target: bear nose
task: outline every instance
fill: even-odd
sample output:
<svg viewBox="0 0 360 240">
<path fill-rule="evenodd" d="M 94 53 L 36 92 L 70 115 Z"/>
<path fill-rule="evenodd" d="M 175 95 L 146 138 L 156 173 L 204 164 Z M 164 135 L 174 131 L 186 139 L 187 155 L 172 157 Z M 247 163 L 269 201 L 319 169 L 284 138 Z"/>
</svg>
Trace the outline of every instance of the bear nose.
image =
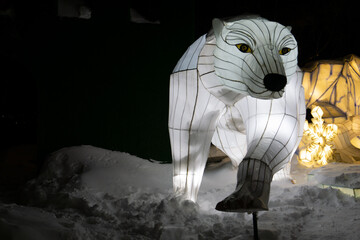
<svg viewBox="0 0 360 240">
<path fill-rule="evenodd" d="M 286 85 L 287 84 L 287 80 L 286 76 L 278 74 L 272 73 L 268 74 L 264 77 L 264 82 L 265 88 L 271 91 L 279 91 L 283 89 Z"/>
</svg>

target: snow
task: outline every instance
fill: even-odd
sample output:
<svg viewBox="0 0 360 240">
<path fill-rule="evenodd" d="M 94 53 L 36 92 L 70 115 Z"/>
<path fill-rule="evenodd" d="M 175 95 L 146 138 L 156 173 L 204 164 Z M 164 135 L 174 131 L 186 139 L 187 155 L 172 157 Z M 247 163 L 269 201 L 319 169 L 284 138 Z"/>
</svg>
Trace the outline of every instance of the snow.
<svg viewBox="0 0 360 240">
<path fill-rule="evenodd" d="M 23 193 L 26 204 L 20 205 L 13 203 L 0 203 L 0 239 L 97 239 L 230 239 L 234 240 L 252 239 L 252 215 L 244 213 L 227 213 L 219 212 L 214 209 L 216 203 L 224 198 L 234 190 L 236 181 L 236 170 L 228 163 L 217 169 L 206 170 L 204 176 L 198 199 L 198 205 L 191 202 L 179 202 L 172 194 L 172 166 L 142 159 L 125 153 L 111 151 L 90 146 L 81 146 L 61 149 L 50 156 L 39 177 L 30 181 Z M 273 181 L 268 212 L 259 212 L 258 222 L 260 239 L 357 239 L 360 231 L 356 226 L 360 223 L 360 206 L 356 199 L 331 188 L 323 189 L 314 184 L 304 183 L 294 185 L 285 181 Z M 314 170 L 311 174 L 321 180 L 326 179 L 347 184 L 359 183 L 359 167 L 348 165 L 338 168 L 330 165 L 329 169 Z M 306 170 L 296 169 L 296 176 L 306 176 Z M 322 171 L 328 174 L 317 174 Z M 348 177 L 339 178 L 343 174 Z"/>
<path fill-rule="evenodd" d="M 314 176 L 313 180 L 319 183 L 329 185 L 341 187 L 348 187 L 356 189 L 360 189 L 360 165 L 358 164 L 335 163 L 331 163 L 323 167 L 313 170 L 309 175 Z"/>
</svg>

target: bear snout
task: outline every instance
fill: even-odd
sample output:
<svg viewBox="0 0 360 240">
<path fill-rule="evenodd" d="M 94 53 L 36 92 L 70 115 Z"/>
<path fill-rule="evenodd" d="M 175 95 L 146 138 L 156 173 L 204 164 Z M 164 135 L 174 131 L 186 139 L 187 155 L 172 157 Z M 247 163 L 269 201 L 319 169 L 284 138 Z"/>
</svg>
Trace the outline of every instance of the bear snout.
<svg viewBox="0 0 360 240">
<path fill-rule="evenodd" d="M 283 90 L 287 83 L 287 79 L 286 76 L 274 73 L 270 73 L 265 76 L 263 82 L 264 80 L 264 85 L 267 90 L 274 91 L 278 91 Z"/>
</svg>

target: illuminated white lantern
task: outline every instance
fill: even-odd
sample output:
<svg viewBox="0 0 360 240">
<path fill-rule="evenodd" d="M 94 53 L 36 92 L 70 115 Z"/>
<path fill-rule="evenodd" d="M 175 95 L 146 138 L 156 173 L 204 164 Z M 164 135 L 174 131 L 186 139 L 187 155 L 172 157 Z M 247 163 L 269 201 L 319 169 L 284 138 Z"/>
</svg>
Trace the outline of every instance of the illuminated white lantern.
<svg viewBox="0 0 360 240">
<path fill-rule="evenodd" d="M 211 142 L 229 156 L 233 164 L 238 167 L 238 182 L 234 193 L 219 203 L 216 208 L 222 211 L 250 211 L 267 210 L 270 187 L 273 175 L 283 167 L 290 160 L 296 149 L 302 136 L 305 113 L 304 93 L 301 85 L 302 73 L 297 67 L 297 43 L 289 28 L 256 16 L 229 20 L 225 22 L 218 19 L 213 19 L 213 28 L 211 32 L 202 36 L 189 47 L 176 66 L 170 78 L 169 130 L 171 143 L 173 163 L 173 182 L 175 194 L 185 199 L 196 201 L 208 155 Z"/>
</svg>

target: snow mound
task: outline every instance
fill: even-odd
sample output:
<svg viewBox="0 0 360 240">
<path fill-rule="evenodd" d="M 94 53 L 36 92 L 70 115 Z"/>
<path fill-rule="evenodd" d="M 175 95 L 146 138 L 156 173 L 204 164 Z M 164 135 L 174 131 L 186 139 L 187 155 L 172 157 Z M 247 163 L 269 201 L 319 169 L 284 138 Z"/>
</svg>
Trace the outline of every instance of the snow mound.
<svg viewBox="0 0 360 240">
<path fill-rule="evenodd" d="M 360 188 L 360 164 L 333 163 L 331 163 L 323 167 L 311 171 L 309 175 L 313 177 L 316 182 L 323 184 L 341 187 L 356 188 Z"/>
<path fill-rule="evenodd" d="M 198 205 L 192 202 L 179 202 L 172 194 L 172 166 L 149 161 L 124 153 L 116 152 L 88 146 L 82 146 L 62 149 L 51 155 L 39 177 L 29 182 L 24 194 L 28 204 L 24 206 L 13 204 L 0 204 L 0 239 L 92 239 L 96 240 L 123 239 L 252 239 L 252 216 L 248 214 L 216 212 L 215 205 L 234 190 L 236 182 L 236 171 L 229 163 L 216 170 L 209 170 L 205 172 L 199 195 Z M 360 206 L 354 198 L 349 197 L 334 189 L 321 189 L 311 185 L 289 185 L 279 181 L 272 185 L 269 207 L 271 211 L 259 212 L 259 234 L 261 239 L 356 239 L 360 232 L 355 226 L 360 223 Z"/>
</svg>

